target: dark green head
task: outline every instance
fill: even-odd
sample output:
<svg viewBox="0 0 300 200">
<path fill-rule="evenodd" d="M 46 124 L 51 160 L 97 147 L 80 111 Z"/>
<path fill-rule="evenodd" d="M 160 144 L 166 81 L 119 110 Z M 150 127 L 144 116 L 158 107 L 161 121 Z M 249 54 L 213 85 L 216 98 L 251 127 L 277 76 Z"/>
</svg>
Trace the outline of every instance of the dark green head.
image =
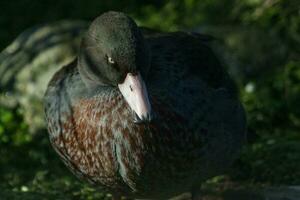
<svg viewBox="0 0 300 200">
<path fill-rule="evenodd" d="M 134 21 L 129 17 L 123 13 L 110 11 L 103 14 L 95 19 L 90 26 L 81 43 L 79 59 L 79 67 L 80 73 L 86 83 L 94 86 L 99 85 L 107 85 L 116 86 L 124 81 L 125 78 L 128 73 L 136 74 L 140 72 L 143 78 L 146 78 L 150 63 L 150 54 L 149 49 L 139 29 Z"/>
<path fill-rule="evenodd" d="M 150 64 L 150 53 L 142 34 L 134 21 L 125 14 L 117 12 L 107 12 L 95 19 L 90 26 L 82 41 L 80 48 L 78 67 L 81 77 L 90 90 L 101 85 L 107 85 L 117 87 L 130 107 L 135 113 L 134 122 L 138 123 L 151 121 L 152 117 L 151 105 L 149 101 L 147 90 L 144 80 L 146 77 Z"/>
</svg>

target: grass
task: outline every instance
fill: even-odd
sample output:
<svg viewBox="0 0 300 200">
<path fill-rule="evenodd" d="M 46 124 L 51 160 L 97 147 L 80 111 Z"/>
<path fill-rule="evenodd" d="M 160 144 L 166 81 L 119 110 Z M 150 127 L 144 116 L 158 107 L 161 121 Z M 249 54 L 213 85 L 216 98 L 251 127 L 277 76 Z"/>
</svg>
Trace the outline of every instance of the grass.
<svg viewBox="0 0 300 200">
<path fill-rule="evenodd" d="M 51 145 L 50 145 L 46 134 L 39 134 L 29 142 L 25 144 L 14 146 L 6 145 L 2 145 L 0 151 L 0 178 L 1 182 L 0 183 L 1 199 L 23 199 L 84 199 L 109 199 L 109 196 L 98 192 L 75 178 L 62 163 L 52 149 Z"/>
</svg>

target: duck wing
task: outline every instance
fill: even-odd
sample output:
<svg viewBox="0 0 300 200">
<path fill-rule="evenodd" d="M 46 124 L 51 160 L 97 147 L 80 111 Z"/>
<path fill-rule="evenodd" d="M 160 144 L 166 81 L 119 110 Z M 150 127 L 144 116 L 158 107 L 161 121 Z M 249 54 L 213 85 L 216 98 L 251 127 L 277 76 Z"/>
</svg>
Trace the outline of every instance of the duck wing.
<svg viewBox="0 0 300 200">
<path fill-rule="evenodd" d="M 234 83 L 209 45 L 215 39 L 210 36 L 197 33 L 183 32 L 171 32 L 165 33 L 146 28 L 142 28 L 142 31 L 151 49 L 152 54 L 151 66 L 147 78 L 147 86 L 149 89 L 150 93 L 155 94 L 171 105 L 175 111 L 186 117 L 193 111 L 196 109 L 199 102 L 211 98 L 213 92 L 217 90 L 223 90 L 222 93 L 232 99 L 237 99 L 237 91 Z"/>
</svg>

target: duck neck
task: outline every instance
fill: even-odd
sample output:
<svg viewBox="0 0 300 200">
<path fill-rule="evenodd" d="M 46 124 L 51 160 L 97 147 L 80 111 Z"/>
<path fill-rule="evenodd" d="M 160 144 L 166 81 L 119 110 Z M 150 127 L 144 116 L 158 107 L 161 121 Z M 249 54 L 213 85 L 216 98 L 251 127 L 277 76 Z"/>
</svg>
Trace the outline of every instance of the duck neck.
<svg viewBox="0 0 300 200">
<path fill-rule="evenodd" d="M 102 82 L 92 71 L 92 67 L 90 66 L 89 65 L 84 56 L 81 52 L 77 61 L 77 67 L 81 78 L 87 89 L 92 90 L 102 86 L 107 86 L 107 85 L 102 83 Z"/>
</svg>

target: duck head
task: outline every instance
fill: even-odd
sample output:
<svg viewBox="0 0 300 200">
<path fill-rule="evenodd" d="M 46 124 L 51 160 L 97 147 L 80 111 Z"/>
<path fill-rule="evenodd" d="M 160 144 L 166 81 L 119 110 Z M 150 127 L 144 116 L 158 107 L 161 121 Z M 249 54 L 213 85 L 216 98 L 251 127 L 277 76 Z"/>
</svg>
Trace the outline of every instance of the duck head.
<svg viewBox="0 0 300 200">
<path fill-rule="evenodd" d="M 149 101 L 147 90 L 144 80 L 147 76 L 148 70 L 150 66 L 150 51 L 143 36 L 135 22 L 129 17 L 123 13 L 111 11 L 103 14 L 94 20 L 83 38 L 81 43 L 78 62 L 79 73 L 88 88 L 94 88 L 103 85 L 117 87 L 120 91 L 130 107 L 136 113 L 134 121 L 137 123 L 151 121 L 151 105 Z"/>
</svg>

